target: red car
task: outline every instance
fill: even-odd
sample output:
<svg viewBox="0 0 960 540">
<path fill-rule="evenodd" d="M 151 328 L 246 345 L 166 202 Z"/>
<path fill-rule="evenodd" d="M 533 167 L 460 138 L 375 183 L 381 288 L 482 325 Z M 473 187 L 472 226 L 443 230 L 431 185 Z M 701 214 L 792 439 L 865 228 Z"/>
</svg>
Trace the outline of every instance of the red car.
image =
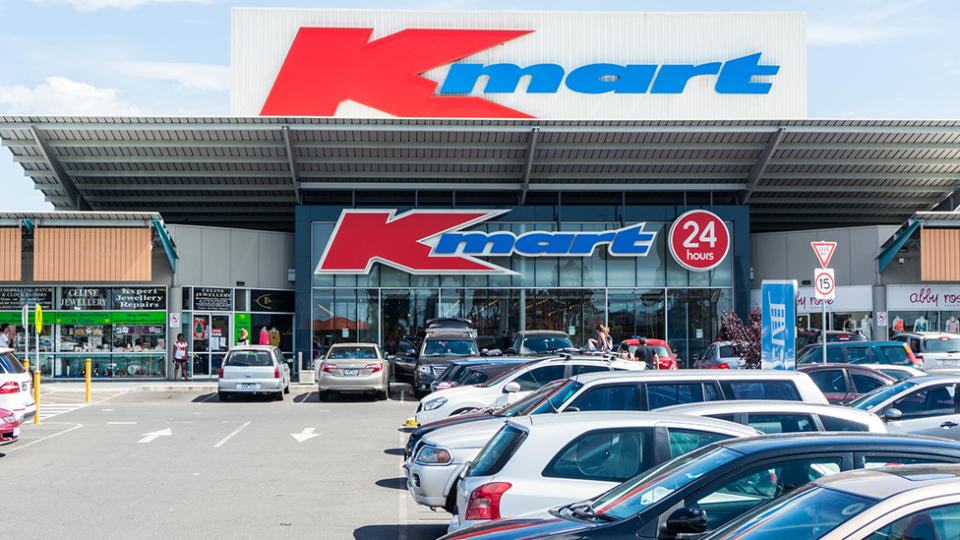
<svg viewBox="0 0 960 540">
<path fill-rule="evenodd" d="M 0 444 L 6 444 L 14 442 L 18 440 L 20 431 L 20 423 L 16 418 L 13 412 L 5 409 L 0 409 Z"/>
<path fill-rule="evenodd" d="M 653 349 L 658 358 L 658 365 L 653 369 L 670 370 L 679 369 L 676 357 L 665 340 L 655 339 L 646 339 L 646 345 Z M 622 341 L 617 353 L 628 353 L 632 359 L 639 344 L 639 338 L 630 338 Z"/>
<path fill-rule="evenodd" d="M 869 367 L 852 364 L 806 364 L 798 366 L 797 370 L 808 374 L 823 392 L 828 401 L 832 404 L 846 405 L 862 395 L 882 386 L 888 386 L 897 382 L 894 378 Z"/>
</svg>

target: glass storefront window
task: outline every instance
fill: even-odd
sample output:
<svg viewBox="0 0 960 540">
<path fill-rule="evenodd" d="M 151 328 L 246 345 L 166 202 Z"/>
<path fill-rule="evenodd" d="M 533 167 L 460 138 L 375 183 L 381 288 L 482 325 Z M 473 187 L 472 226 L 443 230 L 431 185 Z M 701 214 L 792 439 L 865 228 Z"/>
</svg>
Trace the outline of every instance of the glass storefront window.
<svg viewBox="0 0 960 540">
<path fill-rule="evenodd" d="M 890 311 L 889 316 L 890 333 L 894 335 L 906 332 L 914 332 L 937 331 L 939 327 L 939 319 L 940 312 L 936 311 Z"/>
<path fill-rule="evenodd" d="M 125 352 L 160 352 L 165 351 L 165 326 L 161 325 L 113 325 L 114 351 Z"/>
<path fill-rule="evenodd" d="M 60 337 L 58 351 L 63 352 L 110 352 L 112 348 L 112 338 L 111 325 L 105 324 L 101 325 L 60 325 Z"/>
<path fill-rule="evenodd" d="M 604 317 L 606 299 L 604 290 L 576 289 L 533 289 L 525 291 L 525 330 L 558 330 L 567 333 L 575 344 L 584 345 L 592 330 L 605 322 Z"/>
<path fill-rule="evenodd" d="M 661 339 L 665 337 L 664 291 L 660 289 L 647 290 L 643 289 L 622 290 L 618 289 L 609 289 L 608 294 L 608 325 L 616 344 L 633 336 Z"/>
<path fill-rule="evenodd" d="M 693 365 L 693 355 L 701 353 L 719 332 L 722 313 L 732 309 L 731 289 L 676 289 L 667 291 L 668 342 L 675 355 L 681 368 L 687 368 Z"/>
</svg>

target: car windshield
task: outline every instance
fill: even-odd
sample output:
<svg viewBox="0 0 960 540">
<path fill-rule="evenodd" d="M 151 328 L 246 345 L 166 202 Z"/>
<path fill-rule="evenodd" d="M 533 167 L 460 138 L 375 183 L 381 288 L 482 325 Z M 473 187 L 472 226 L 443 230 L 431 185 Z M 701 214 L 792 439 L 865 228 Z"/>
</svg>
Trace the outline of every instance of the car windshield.
<svg viewBox="0 0 960 540">
<path fill-rule="evenodd" d="M 596 498 L 592 505 L 598 513 L 604 514 L 618 520 L 627 519 L 662 500 L 708 473 L 733 461 L 740 453 L 722 447 L 708 446 L 683 455 L 635 477 Z"/>
<path fill-rule="evenodd" d="M 960 352 L 960 338 L 945 338 L 929 338 L 925 340 L 924 345 L 925 353 L 943 353 Z"/>
<path fill-rule="evenodd" d="M 558 380 L 547 384 L 542 387 L 535 392 L 525 397 L 510 403 L 495 411 L 494 414 L 500 416 L 516 416 L 526 414 L 522 412 L 533 404 L 540 404 L 545 398 L 545 396 L 556 390 L 560 386 L 564 384 L 565 380 Z M 480 386 L 486 386 L 481 384 Z"/>
<path fill-rule="evenodd" d="M 918 385 L 908 380 L 904 380 L 889 386 L 880 387 L 866 394 L 851 402 L 849 406 L 855 408 L 863 410 L 870 410 L 882 403 L 906 390 Z"/>
<path fill-rule="evenodd" d="M 494 386 L 511 376 L 519 370 L 524 368 L 526 366 L 522 364 L 514 368 L 507 371 L 477 386 L 482 387 L 487 387 Z"/>
<path fill-rule="evenodd" d="M 876 504 L 876 500 L 867 498 L 844 492 L 809 484 L 798 489 L 786 497 L 777 499 L 753 509 L 714 532 L 702 540 L 779 540 L 785 538 L 792 540 L 815 540 L 821 538 L 841 524 Z"/>
<path fill-rule="evenodd" d="M 471 340 L 463 339 L 439 339 L 435 340 L 428 340 L 424 346 L 423 357 L 456 356 L 475 356 L 479 355 L 475 342 Z"/>
<path fill-rule="evenodd" d="M 579 389 L 583 387 L 583 383 L 567 380 L 562 380 L 562 384 L 549 393 L 541 395 L 539 399 L 533 402 L 528 402 L 526 406 L 516 412 L 516 416 L 541 414 L 555 412 L 576 393 Z"/>
<path fill-rule="evenodd" d="M 267 351 L 231 351 L 224 363 L 225 366 L 238 367 L 273 367 L 273 361 L 271 353 Z"/>
<path fill-rule="evenodd" d="M 546 337 L 527 337 L 523 339 L 520 349 L 519 354 L 539 354 L 551 352 L 561 349 L 569 348 L 573 348 L 573 344 L 569 338 L 557 336 L 548 336 Z"/>
<path fill-rule="evenodd" d="M 4 355 L 0 355 L 0 373 L 15 374 L 23 373 L 26 371 L 14 353 L 8 353 Z"/>
<path fill-rule="evenodd" d="M 376 351 L 373 347 L 355 346 L 335 346 L 330 351 L 326 359 L 335 360 L 364 359 L 377 359 L 377 355 Z"/>
</svg>

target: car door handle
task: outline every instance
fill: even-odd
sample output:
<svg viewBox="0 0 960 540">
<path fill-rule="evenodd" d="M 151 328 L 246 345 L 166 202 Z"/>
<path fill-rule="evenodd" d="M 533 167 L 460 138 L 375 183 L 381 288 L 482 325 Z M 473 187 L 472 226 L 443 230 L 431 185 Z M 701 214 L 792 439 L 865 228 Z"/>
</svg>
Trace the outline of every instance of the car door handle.
<svg viewBox="0 0 960 540">
<path fill-rule="evenodd" d="M 945 428 L 949 428 L 954 427 L 958 425 L 958 423 L 951 421 L 946 421 L 942 423 L 941 422 L 940 427 Z"/>
</svg>

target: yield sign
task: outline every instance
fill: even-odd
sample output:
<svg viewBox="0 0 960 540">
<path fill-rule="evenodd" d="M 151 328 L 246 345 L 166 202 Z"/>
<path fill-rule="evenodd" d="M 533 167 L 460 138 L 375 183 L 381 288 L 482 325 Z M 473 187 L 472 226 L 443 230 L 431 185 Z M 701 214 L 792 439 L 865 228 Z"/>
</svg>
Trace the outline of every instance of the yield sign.
<svg viewBox="0 0 960 540">
<path fill-rule="evenodd" d="M 830 260 L 834 252 L 837 245 L 837 242 L 817 241 L 813 241 L 811 245 L 820 263 L 820 268 L 827 268 Z"/>
</svg>

